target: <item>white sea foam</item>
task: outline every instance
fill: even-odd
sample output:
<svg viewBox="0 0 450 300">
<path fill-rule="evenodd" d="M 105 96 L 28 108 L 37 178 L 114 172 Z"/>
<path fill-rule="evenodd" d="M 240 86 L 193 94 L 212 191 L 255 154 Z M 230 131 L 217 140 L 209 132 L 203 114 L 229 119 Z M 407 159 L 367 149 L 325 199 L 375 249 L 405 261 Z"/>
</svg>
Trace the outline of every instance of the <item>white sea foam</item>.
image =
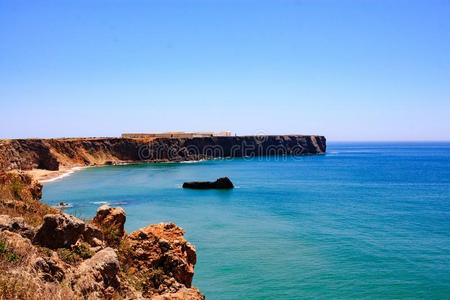
<svg viewBox="0 0 450 300">
<path fill-rule="evenodd" d="M 91 204 L 102 205 L 106 205 L 104 204 L 108 205 L 111 204 L 109 202 L 105 201 L 95 201 L 90 203 L 93 203 Z"/>
<path fill-rule="evenodd" d="M 74 206 L 71 204 L 66 204 L 62 205 L 55 205 L 51 207 L 62 209 L 71 208 Z"/>
<path fill-rule="evenodd" d="M 183 161 L 179 162 L 185 164 L 197 163 L 202 162 L 207 160 L 205 159 L 201 159 L 199 160 Z"/>
</svg>

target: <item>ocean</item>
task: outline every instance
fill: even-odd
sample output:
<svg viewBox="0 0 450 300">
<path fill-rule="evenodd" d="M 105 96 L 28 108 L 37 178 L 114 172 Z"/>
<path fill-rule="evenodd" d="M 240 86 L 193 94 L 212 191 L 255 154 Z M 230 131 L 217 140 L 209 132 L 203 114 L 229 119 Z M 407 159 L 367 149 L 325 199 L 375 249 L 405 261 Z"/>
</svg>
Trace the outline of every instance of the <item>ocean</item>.
<svg viewBox="0 0 450 300">
<path fill-rule="evenodd" d="M 62 179 L 45 184 L 43 201 L 53 205 L 63 201 L 72 205 L 68 212 L 84 218 L 93 217 L 98 206 L 103 203 L 123 207 L 127 213 L 126 229 L 130 232 L 151 223 L 172 222 L 186 229 L 186 238 L 196 246 L 198 259 L 193 283 L 210 299 L 450 299 L 450 143 L 329 143 L 326 155 L 217 160 L 189 163 L 144 164 L 87 168 Z M 227 175 L 237 187 L 233 190 L 223 191 L 182 190 L 181 186 L 184 181 L 213 180 Z"/>
</svg>

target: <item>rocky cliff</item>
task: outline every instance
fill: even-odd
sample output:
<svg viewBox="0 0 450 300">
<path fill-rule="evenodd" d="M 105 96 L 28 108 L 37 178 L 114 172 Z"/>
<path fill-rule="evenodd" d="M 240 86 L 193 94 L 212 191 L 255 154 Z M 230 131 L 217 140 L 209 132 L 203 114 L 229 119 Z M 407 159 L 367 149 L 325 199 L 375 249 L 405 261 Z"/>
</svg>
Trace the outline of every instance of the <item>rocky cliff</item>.
<svg viewBox="0 0 450 300">
<path fill-rule="evenodd" d="M 57 170 L 62 167 L 97 165 L 125 162 L 156 161 L 174 161 L 193 160 L 224 157 L 234 157 L 319 154 L 326 152 L 326 139 L 322 136 L 308 136 L 292 135 L 290 136 L 257 136 L 223 137 L 173 139 L 134 139 L 114 138 L 50 139 L 29 139 L 7 140 L 0 141 L 0 169 L 7 170 L 17 169 L 22 170 L 38 169 Z"/>
<path fill-rule="evenodd" d="M 192 284 L 196 259 L 196 249 L 184 239 L 184 230 L 172 223 L 151 225 L 129 234 L 124 231 L 126 216 L 124 209 L 105 206 L 100 207 L 92 221 L 85 221 L 64 213 L 40 203 L 41 186 L 26 175 L 15 172 L 0 172 L 0 299 L 176 299 L 201 300 L 205 298 Z"/>
</svg>

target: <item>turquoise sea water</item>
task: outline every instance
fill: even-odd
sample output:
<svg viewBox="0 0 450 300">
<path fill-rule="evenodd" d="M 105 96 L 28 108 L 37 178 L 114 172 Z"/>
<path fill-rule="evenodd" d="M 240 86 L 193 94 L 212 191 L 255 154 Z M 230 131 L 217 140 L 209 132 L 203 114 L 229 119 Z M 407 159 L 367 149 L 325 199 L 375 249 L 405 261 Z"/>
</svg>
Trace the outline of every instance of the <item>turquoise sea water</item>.
<svg viewBox="0 0 450 300">
<path fill-rule="evenodd" d="M 194 163 L 129 165 L 88 168 L 62 180 L 45 184 L 43 201 L 53 204 L 64 201 L 73 205 L 69 212 L 84 217 L 92 217 L 100 202 L 123 206 L 128 213 L 127 230 L 131 231 L 151 223 L 172 221 L 186 229 L 186 238 L 196 246 L 198 255 L 194 283 L 211 299 L 450 299 L 450 143 L 395 143 L 391 144 L 371 143 L 335 143 L 329 145 L 327 155 L 283 158 L 217 160 Z M 211 180 L 228 175 L 238 187 L 231 191 L 205 191 L 183 190 L 180 185 L 185 181 L 198 180 Z"/>
</svg>

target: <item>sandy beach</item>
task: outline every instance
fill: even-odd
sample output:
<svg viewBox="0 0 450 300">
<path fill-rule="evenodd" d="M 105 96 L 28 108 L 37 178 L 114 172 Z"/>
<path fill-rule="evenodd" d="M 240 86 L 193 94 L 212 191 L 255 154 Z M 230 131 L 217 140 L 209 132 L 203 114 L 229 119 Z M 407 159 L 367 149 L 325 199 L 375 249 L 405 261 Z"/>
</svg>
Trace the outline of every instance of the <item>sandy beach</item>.
<svg viewBox="0 0 450 300">
<path fill-rule="evenodd" d="M 49 170 L 39 169 L 35 169 L 28 171 L 26 171 L 27 174 L 31 176 L 40 183 L 45 183 L 50 182 L 69 176 L 75 172 L 83 169 L 89 167 L 87 166 L 78 166 L 76 167 L 61 167 L 60 170 L 53 171 Z"/>
</svg>

